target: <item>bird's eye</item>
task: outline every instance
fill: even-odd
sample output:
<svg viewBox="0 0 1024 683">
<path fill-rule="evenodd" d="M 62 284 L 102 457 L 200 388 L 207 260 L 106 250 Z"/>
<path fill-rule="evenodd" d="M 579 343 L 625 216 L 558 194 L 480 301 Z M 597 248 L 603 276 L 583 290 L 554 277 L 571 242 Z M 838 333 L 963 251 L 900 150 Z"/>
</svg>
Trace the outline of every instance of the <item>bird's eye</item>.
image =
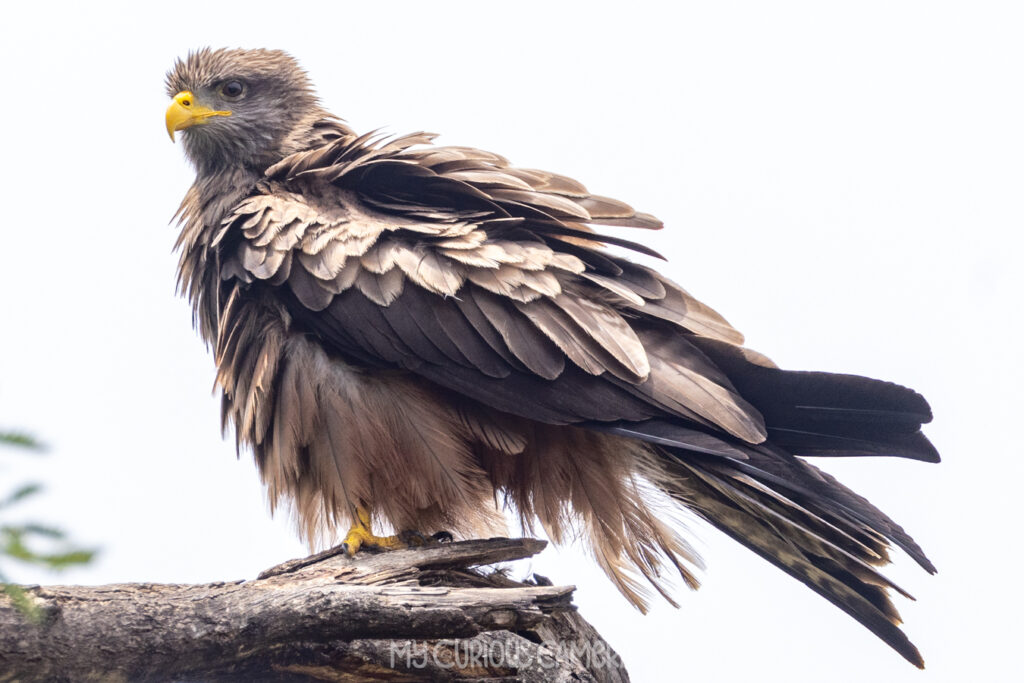
<svg viewBox="0 0 1024 683">
<path fill-rule="evenodd" d="M 232 80 L 224 83 L 220 88 L 221 94 L 228 99 L 232 99 L 232 100 L 240 98 L 245 93 L 245 85 L 240 81 L 236 80 Z"/>
</svg>

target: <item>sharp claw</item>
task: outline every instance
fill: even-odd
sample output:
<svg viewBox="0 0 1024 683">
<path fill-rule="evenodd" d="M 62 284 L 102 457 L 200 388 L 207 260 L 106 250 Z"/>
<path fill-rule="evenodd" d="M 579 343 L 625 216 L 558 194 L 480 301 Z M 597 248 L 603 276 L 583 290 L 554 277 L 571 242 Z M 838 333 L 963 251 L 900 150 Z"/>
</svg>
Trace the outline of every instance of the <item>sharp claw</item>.
<svg viewBox="0 0 1024 683">
<path fill-rule="evenodd" d="M 346 536 L 342 543 L 345 553 L 349 558 L 354 557 L 359 550 L 366 544 L 368 540 L 364 531 L 359 528 L 353 528 Z"/>
</svg>

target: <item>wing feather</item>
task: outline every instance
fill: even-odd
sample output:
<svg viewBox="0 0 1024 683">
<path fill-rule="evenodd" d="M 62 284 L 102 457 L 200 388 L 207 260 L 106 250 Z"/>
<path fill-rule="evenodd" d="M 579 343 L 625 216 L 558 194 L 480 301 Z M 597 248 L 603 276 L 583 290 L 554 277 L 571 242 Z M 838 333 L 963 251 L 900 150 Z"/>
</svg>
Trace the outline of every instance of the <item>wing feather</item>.
<svg viewBox="0 0 1024 683">
<path fill-rule="evenodd" d="M 320 329 L 354 357 L 375 362 L 398 362 L 409 370 L 456 365 L 493 379 L 528 373 L 560 390 L 568 362 L 593 380 L 624 402 L 642 401 L 651 415 L 680 418 L 756 442 L 764 437 L 757 411 L 738 398 L 727 379 L 693 349 L 657 348 L 663 358 L 649 358 L 652 350 L 637 332 L 637 311 L 671 321 L 682 329 L 736 340 L 727 323 L 654 272 L 601 251 L 604 241 L 646 250 L 625 240 L 595 235 L 584 223 L 604 221 L 653 227 L 653 222 L 621 201 L 589 194 L 584 186 L 558 174 L 512 168 L 504 158 L 467 148 L 418 149 L 430 136 L 410 136 L 381 144 L 372 134 L 355 140 L 338 137 L 316 153 L 301 153 L 267 171 L 270 182 L 240 204 L 224 223 L 240 237 L 223 237 L 239 254 L 222 271 L 223 276 L 285 283 L 303 308 L 326 318 Z M 290 184 L 300 178 L 322 183 L 315 194 L 306 195 Z M 557 413 L 587 397 L 576 392 L 557 399 Z M 583 418 L 596 412 L 578 407 L 567 412 Z M 428 294 L 412 297 L 410 287 Z M 623 420 L 600 409 L 596 413 Z"/>
</svg>

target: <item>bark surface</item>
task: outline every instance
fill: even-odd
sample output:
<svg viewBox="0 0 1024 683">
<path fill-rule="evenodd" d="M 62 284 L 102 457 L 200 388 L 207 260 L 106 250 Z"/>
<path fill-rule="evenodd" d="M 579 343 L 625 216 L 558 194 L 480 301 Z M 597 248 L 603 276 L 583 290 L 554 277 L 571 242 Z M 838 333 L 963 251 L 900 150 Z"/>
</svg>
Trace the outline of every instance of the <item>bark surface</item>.
<svg viewBox="0 0 1024 683">
<path fill-rule="evenodd" d="M 629 678 L 617 655 L 576 612 L 571 600 L 573 586 L 554 586 L 540 576 L 526 583 L 511 580 L 501 571 L 480 567 L 532 556 L 544 548 L 542 540 L 497 538 L 435 545 L 381 553 L 362 553 L 352 560 L 336 549 L 272 567 L 253 580 L 190 585 L 141 583 L 98 586 L 33 586 L 26 589 L 43 618 L 35 624 L 0 594 L 0 681 L 357 681 L 361 680 L 589 681 L 616 683 Z"/>
</svg>

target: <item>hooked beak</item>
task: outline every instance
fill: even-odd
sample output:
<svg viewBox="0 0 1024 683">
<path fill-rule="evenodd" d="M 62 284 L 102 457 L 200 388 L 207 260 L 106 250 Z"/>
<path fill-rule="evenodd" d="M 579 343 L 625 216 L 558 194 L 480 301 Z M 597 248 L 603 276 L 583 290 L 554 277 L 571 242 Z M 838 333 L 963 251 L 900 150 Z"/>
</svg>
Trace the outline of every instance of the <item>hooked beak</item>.
<svg viewBox="0 0 1024 683">
<path fill-rule="evenodd" d="M 167 109 L 165 114 L 167 132 L 173 142 L 175 132 L 199 124 L 204 123 L 210 118 L 216 116 L 230 116 L 232 111 L 216 111 L 197 103 L 193 94 L 189 91 L 181 91 L 174 96 L 172 102 Z"/>
</svg>

